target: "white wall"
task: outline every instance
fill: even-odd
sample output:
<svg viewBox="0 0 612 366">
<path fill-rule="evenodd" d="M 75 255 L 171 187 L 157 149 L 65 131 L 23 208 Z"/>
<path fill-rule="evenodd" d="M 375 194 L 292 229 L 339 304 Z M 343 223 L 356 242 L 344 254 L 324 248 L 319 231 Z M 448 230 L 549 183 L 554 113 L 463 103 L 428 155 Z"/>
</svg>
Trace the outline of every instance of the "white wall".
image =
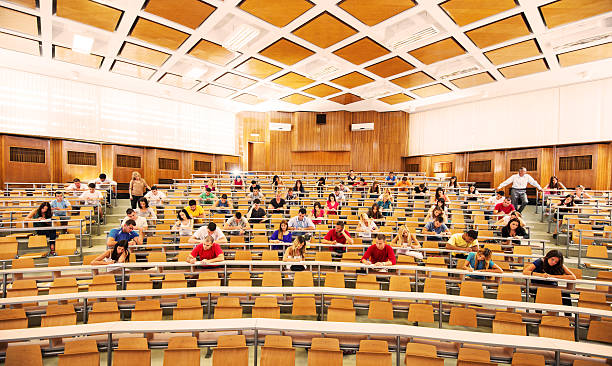
<svg viewBox="0 0 612 366">
<path fill-rule="evenodd" d="M 0 132 L 39 136 L 44 136 L 177 149 L 222 154 L 236 154 L 235 138 L 236 128 L 235 114 L 228 112 L 116 89 L 8 69 L 0 69 Z"/>
<path fill-rule="evenodd" d="M 612 78 L 595 81 L 462 104 L 410 114 L 409 156 L 420 155 L 534 146 L 604 141 L 612 140 Z"/>
</svg>

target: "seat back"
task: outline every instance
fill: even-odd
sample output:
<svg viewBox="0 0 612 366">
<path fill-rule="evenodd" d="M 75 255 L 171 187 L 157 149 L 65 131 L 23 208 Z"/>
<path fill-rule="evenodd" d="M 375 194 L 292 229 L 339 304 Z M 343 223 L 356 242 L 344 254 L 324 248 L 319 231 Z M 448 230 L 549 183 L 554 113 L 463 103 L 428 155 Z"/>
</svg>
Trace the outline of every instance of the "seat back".
<svg viewBox="0 0 612 366">
<path fill-rule="evenodd" d="M 223 335 L 218 338 L 217 347 L 213 348 L 213 366 L 230 366 L 234 365 L 243 366 L 248 366 L 248 349 L 246 346 L 246 339 L 244 335 Z"/>
<path fill-rule="evenodd" d="M 418 322 L 433 323 L 434 319 L 433 306 L 429 304 L 414 303 L 409 305 L 408 320 L 410 322 Z"/>
<path fill-rule="evenodd" d="M 308 366 L 326 365 L 327 366 L 342 366 L 343 356 L 342 352 L 339 347 L 339 340 L 335 338 L 313 338 L 311 341 L 311 348 L 308 354 Z"/>
<path fill-rule="evenodd" d="M 515 301 L 522 302 L 522 296 L 521 289 L 520 285 L 514 284 L 503 283 L 498 286 L 497 300 L 502 300 Z"/>
<path fill-rule="evenodd" d="M 340 298 L 333 298 L 329 307 L 328 308 L 327 321 L 347 322 L 355 322 L 356 313 L 354 308 L 352 299 Z"/>
<path fill-rule="evenodd" d="M 491 366 L 496 365 L 490 362 L 490 352 L 487 350 L 470 348 L 462 347 L 459 351 L 457 362 L 457 366 L 471 366 L 475 365 L 480 366 Z"/>
<path fill-rule="evenodd" d="M 283 286 L 281 272 L 271 271 L 267 271 L 263 273 L 262 284 L 263 287 L 281 287 Z"/>
<path fill-rule="evenodd" d="M 68 304 L 60 305 L 55 304 L 53 305 L 48 305 L 46 310 L 46 314 L 42 316 L 41 323 L 41 327 L 48 327 L 70 325 L 76 325 L 77 315 L 72 304 Z"/>
<path fill-rule="evenodd" d="M 203 310 L 200 298 L 194 297 L 189 297 L 191 298 L 178 299 L 177 303 L 177 307 L 173 310 L 173 320 L 203 320 Z"/>
<path fill-rule="evenodd" d="M 162 321 L 162 310 L 160 306 L 160 301 L 156 299 L 151 300 L 145 300 L 137 301 L 133 310 L 131 320 L 134 321 Z"/>
<path fill-rule="evenodd" d="M 95 302 L 92 309 L 88 315 L 88 323 L 112 322 L 121 320 L 117 302 Z"/>
<path fill-rule="evenodd" d="M 448 294 L 447 293 L 446 286 L 446 282 L 444 279 L 432 278 L 426 278 L 424 284 L 424 288 L 423 292 L 428 293 Z"/>
<path fill-rule="evenodd" d="M 481 282 L 465 281 L 463 281 L 460 286 L 460 296 L 464 296 L 473 297 L 483 298 L 483 286 Z"/>
<path fill-rule="evenodd" d="M 302 271 L 300 272 L 296 272 L 294 275 L 293 287 L 314 287 L 314 284 L 312 272 L 306 271 Z"/>
<path fill-rule="evenodd" d="M 512 312 L 496 312 L 495 318 L 494 318 L 492 326 L 493 333 L 503 334 L 518 335 L 526 336 L 526 324 L 523 322 L 521 314 Z"/>
<path fill-rule="evenodd" d="M 317 315 L 315 298 L 310 296 L 306 297 L 296 297 L 293 299 L 292 312 L 292 316 L 315 316 Z"/>
<path fill-rule="evenodd" d="M 368 319 L 390 320 L 394 320 L 393 307 L 392 302 L 378 301 L 370 301 L 368 313 Z"/>
<path fill-rule="evenodd" d="M 177 365 L 186 366 L 200 366 L 200 350 L 198 347 L 196 338 L 187 336 L 178 336 L 178 337 L 169 338 L 168 347 L 164 352 L 163 366 L 173 366 Z"/>
<path fill-rule="evenodd" d="M 391 354 L 388 349 L 388 345 L 387 341 L 381 340 L 361 340 L 360 342 L 359 349 L 356 356 L 356 366 L 367 366 L 372 365 L 391 366 L 392 362 Z"/>
<path fill-rule="evenodd" d="M 541 322 L 539 328 L 539 337 L 545 337 L 566 340 L 571 341 L 575 341 L 574 333 L 574 329 L 570 325 L 569 319 L 565 317 L 555 316 L 542 316 Z"/>
<path fill-rule="evenodd" d="M 543 355 L 518 352 L 514 352 L 512 359 L 512 366 L 545 366 L 545 359 Z"/>
<path fill-rule="evenodd" d="M 284 365 L 291 366 L 295 365 L 295 348 L 292 347 L 292 340 L 290 336 L 270 335 L 266 335 L 261 354 L 260 362 L 261 366 L 271 366 Z"/>
<path fill-rule="evenodd" d="M 458 326 L 477 327 L 477 323 L 476 310 L 471 308 L 459 307 L 452 307 L 450 312 L 449 325 Z"/>
<path fill-rule="evenodd" d="M 35 344 L 19 345 L 13 345 L 9 344 L 6 350 L 5 366 L 21 366 L 25 365 L 32 366 L 43 366 L 42 355 L 40 345 Z"/>
<path fill-rule="evenodd" d="M 237 297 L 219 297 L 216 305 L 214 309 L 214 319 L 223 319 L 242 318 L 243 310 Z"/>
<path fill-rule="evenodd" d="M 150 366 L 151 362 L 151 352 L 148 347 L 148 343 L 146 338 L 132 337 L 126 337 L 124 338 L 119 338 L 118 343 L 118 348 L 113 351 L 113 366 Z"/>
<path fill-rule="evenodd" d="M 24 308 L 15 309 L 11 309 L 5 308 L 0 310 L 0 330 L 17 329 L 23 329 L 28 327 L 28 320 Z"/>
<path fill-rule="evenodd" d="M 267 318 L 280 319 L 280 308 L 278 305 L 276 297 L 266 296 L 260 296 L 255 299 L 255 303 L 252 309 L 252 318 Z"/>
<path fill-rule="evenodd" d="M 562 305 L 562 298 L 561 289 L 558 288 L 542 287 L 537 288 L 535 303 L 540 303 L 558 305 Z"/>
<path fill-rule="evenodd" d="M 345 284 L 344 273 L 338 272 L 329 272 L 325 274 L 325 279 L 324 286 L 326 287 L 341 288 L 345 288 Z"/>
<path fill-rule="evenodd" d="M 58 357 L 58 366 L 71 366 L 77 363 L 84 366 L 95 365 L 99 365 L 99 354 L 96 342 L 94 339 L 78 339 L 76 340 L 67 341 L 65 345 L 64 354 L 60 354 Z"/>
<path fill-rule="evenodd" d="M 444 366 L 444 360 L 437 357 L 437 348 L 433 345 L 411 342 L 406 344 L 405 365 L 408 366 Z"/>
</svg>

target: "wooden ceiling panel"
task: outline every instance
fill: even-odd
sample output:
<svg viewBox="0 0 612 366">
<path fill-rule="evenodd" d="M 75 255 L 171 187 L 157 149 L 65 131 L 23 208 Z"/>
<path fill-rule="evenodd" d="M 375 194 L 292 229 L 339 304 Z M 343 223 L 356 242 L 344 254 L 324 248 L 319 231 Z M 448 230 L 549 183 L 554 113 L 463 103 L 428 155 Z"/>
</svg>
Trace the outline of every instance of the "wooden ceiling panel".
<svg viewBox="0 0 612 366">
<path fill-rule="evenodd" d="M 190 36 L 188 34 L 152 21 L 142 18 L 138 18 L 129 36 L 131 36 L 150 43 L 173 50 L 175 50 Z"/>
<path fill-rule="evenodd" d="M 469 31 L 465 33 L 479 48 L 484 48 L 510 40 L 524 36 L 529 35 L 531 32 L 522 13 Z"/>
<path fill-rule="evenodd" d="M 158 67 L 162 65 L 171 55 L 169 54 L 131 43 L 125 42 L 119 54 L 122 57 L 131 60 Z"/>
<path fill-rule="evenodd" d="M 200 82 L 193 80 L 189 80 L 179 75 L 169 73 L 165 73 L 159 80 L 160 83 L 180 88 L 187 89 L 191 89 Z"/>
<path fill-rule="evenodd" d="M 239 102 L 252 105 L 258 104 L 265 101 L 265 100 L 258 97 L 256 95 L 244 93 L 233 98 L 232 99 Z"/>
<path fill-rule="evenodd" d="M 369 83 L 375 80 L 358 72 L 353 72 L 331 80 L 332 82 L 350 89 L 359 86 Z"/>
<path fill-rule="evenodd" d="M 28 8 L 35 9 L 37 8 L 37 0 L 8 0 L 8 2 L 20 5 Z"/>
<path fill-rule="evenodd" d="M 405 72 L 414 69 L 414 66 L 397 56 L 391 58 L 367 67 L 365 69 L 383 78 L 387 78 L 387 77 Z"/>
<path fill-rule="evenodd" d="M 297 89 L 305 86 L 310 84 L 314 82 L 314 80 L 303 76 L 293 72 L 288 73 L 283 75 L 271 81 L 275 83 L 286 86 L 293 89 Z"/>
<path fill-rule="evenodd" d="M 282 68 L 255 58 L 251 58 L 234 68 L 234 70 L 244 73 L 248 75 L 263 79 L 278 72 L 282 70 Z"/>
<path fill-rule="evenodd" d="M 260 0 L 244 0 L 237 6 L 241 9 L 261 19 L 278 27 L 283 27 L 307 11 L 315 5 L 309 1 L 303 0 L 284 0 L 280 1 Z"/>
<path fill-rule="evenodd" d="M 608 58 L 612 58 L 612 43 L 603 44 L 582 49 L 561 54 L 557 56 L 560 64 L 562 67 L 566 67 L 579 64 L 601 60 Z"/>
<path fill-rule="evenodd" d="M 544 59 L 539 59 L 501 68 L 499 70 L 502 75 L 507 78 L 514 78 L 531 74 L 547 71 L 548 67 Z"/>
<path fill-rule="evenodd" d="M 379 100 L 388 104 L 393 105 L 406 102 L 413 100 L 415 99 L 403 93 L 399 93 L 397 94 L 396 94 L 380 98 L 379 99 Z"/>
<path fill-rule="evenodd" d="M 539 8 L 546 24 L 549 28 L 553 28 L 565 24 L 577 21 L 597 15 L 612 11 L 612 1 L 608 0 L 560 0 L 542 6 Z"/>
<path fill-rule="evenodd" d="M 311 101 L 315 99 L 311 97 L 310 97 L 300 94 L 295 93 L 285 97 L 281 98 L 280 100 L 290 103 L 300 105 Z"/>
<path fill-rule="evenodd" d="M 314 95 L 321 98 L 337 93 L 341 91 L 341 89 L 336 88 L 326 84 L 321 84 L 314 86 L 304 90 L 303 91 L 309 94 Z"/>
<path fill-rule="evenodd" d="M 308 57 L 312 56 L 314 52 L 306 48 L 284 38 L 282 38 L 259 52 L 259 54 L 287 65 L 292 65 Z"/>
<path fill-rule="evenodd" d="M 111 71 L 120 74 L 134 77 L 146 80 L 150 79 L 150 77 L 157 71 L 154 69 L 141 66 L 118 60 L 115 60 L 111 68 Z"/>
<path fill-rule="evenodd" d="M 202 39 L 187 53 L 190 55 L 203 60 L 217 65 L 224 66 L 236 58 L 241 55 L 239 53 L 228 50 L 217 44 L 206 40 Z"/>
<path fill-rule="evenodd" d="M 334 16 L 327 12 L 324 12 L 295 30 L 292 33 L 301 38 L 321 48 L 326 48 L 343 40 L 357 33 L 358 31 Z"/>
<path fill-rule="evenodd" d="M 252 79 L 235 74 L 227 72 L 215 80 L 217 83 L 237 89 L 243 89 L 247 87 L 256 83 L 257 81 Z"/>
<path fill-rule="evenodd" d="M 457 56 L 465 53 L 465 50 L 451 37 L 416 49 L 409 52 L 409 54 L 425 64 L 430 64 Z"/>
<path fill-rule="evenodd" d="M 40 47 L 41 45 L 39 41 L 37 41 L 22 37 L 0 32 L 0 48 L 2 48 L 25 53 L 37 56 L 40 56 Z"/>
<path fill-rule="evenodd" d="M 446 93 L 450 92 L 452 90 L 442 84 L 435 84 L 433 85 L 427 86 L 425 87 L 412 90 L 410 91 L 412 92 L 419 96 L 423 98 L 425 98 Z"/>
<path fill-rule="evenodd" d="M 112 32 L 115 30 L 123 14 L 123 11 L 89 0 L 56 0 L 56 15 L 65 18 L 106 30 Z"/>
<path fill-rule="evenodd" d="M 378 0 L 374 1 L 370 0 L 344 0 L 337 4 L 343 9 L 366 25 L 371 26 L 375 25 L 387 19 L 413 7 L 416 5 L 412 0 Z"/>
<path fill-rule="evenodd" d="M 337 103 L 345 105 L 349 104 L 363 100 L 364 99 L 360 97 L 351 93 L 347 93 L 331 98 L 327 100 L 333 101 Z"/>
<path fill-rule="evenodd" d="M 92 54 L 86 54 L 75 52 L 71 49 L 56 45 L 53 45 L 53 58 L 57 60 L 80 65 L 97 69 L 100 67 L 104 57 Z"/>
<path fill-rule="evenodd" d="M 376 58 L 380 57 L 389 53 L 389 51 L 385 48 L 368 37 L 365 37 L 361 39 L 335 51 L 332 53 L 354 64 L 359 65 Z"/>
<path fill-rule="evenodd" d="M 507 46 L 501 48 L 486 52 L 483 54 L 495 65 L 499 65 L 507 63 L 540 55 L 541 53 L 535 39 L 531 39 L 526 41 Z"/>
<path fill-rule="evenodd" d="M 450 0 L 440 4 L 440 5 L 457 25 L 463 26 L 510 9 L 516 7 L 515 0 Z"/>
<path fill-rule="evenodd" d="M 144 10 L 150 13 L 170 20 L 190 28 L 195 29 L 201 25 L 217 8 L 199 0 L 174 0 L 170 1 L 166 0 L 149 0 Z"/>
<path fill-rule="evenodd" d="M 409 88 L 429 83 L 434 81 L 435 79 L 423 72 L 419 71 L 419 72 L 414 73 L 401 77 L 389 81 L 394 83 L 403 88 Z"/>
<path fill-rule="evenodd" d="M 458 87 L 463 89 L 485 84 L 490 83 L 496 81 L 488 72 L 481 73 L 465 77 L 455 79 L 451 81 L 454 85 Z"/>
<path fill-rule="evenodd" d="M 202 88 L 198 91 L 200 92 L 218 97 L 224 98 L 228 97 L 237 91 L 235 91 L 235 90 L 219 86 L 212 84 L 207 84 Z"/>
<path fill-rule="evenodd" d="M 0 28 L 3 28 L 14 31 L 38 37 L 39 33 L 38 17 L 18 11 L 4 7 L 0 7 Z"/>
</svg>

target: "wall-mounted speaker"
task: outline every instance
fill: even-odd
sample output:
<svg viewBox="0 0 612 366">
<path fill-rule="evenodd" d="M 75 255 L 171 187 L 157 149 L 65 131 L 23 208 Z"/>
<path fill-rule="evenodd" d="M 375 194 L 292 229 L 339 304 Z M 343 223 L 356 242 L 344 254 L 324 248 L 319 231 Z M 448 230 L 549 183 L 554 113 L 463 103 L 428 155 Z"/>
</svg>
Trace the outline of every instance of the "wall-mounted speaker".
<svg viewBox="0 0 612 366">
<path fill-rule="evenodd" d="M 316 124 L 326 124 L 326 114 L 321 113 L 316 115 Z"/>
</svg>

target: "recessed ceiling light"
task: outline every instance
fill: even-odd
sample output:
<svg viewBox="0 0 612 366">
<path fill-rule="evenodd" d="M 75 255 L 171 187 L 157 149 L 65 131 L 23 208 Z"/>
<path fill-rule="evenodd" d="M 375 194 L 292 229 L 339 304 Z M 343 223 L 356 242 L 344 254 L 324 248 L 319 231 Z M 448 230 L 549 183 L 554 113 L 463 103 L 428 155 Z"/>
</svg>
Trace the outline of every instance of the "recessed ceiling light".
<svg viewBox="0 0 612 366">
<path fill-rule="evenodd" d="M 225 48 L 234 51 L 239 51 L 258 35 L 261 32 L 257 29 L 245 24 L 242 24 L 234 30 L 226 40 L 221 45 Z"/>
<path fill-rule="evenodd" d="M 72 50 L 75 52 L 86 54 L 90 54 L 93 46 L 94 39 L 89 37 L 82 36 L 77 34 L 75 34 L 73 38 Z"/>
<path fill-rule="evenodd" d="M 184 75 L 184 78 L 191 80 L 196 80 L 204 74 L 207 70 L 206 68 L 201 68 L 195 67 L 190 70 Z"/>
</svg>

